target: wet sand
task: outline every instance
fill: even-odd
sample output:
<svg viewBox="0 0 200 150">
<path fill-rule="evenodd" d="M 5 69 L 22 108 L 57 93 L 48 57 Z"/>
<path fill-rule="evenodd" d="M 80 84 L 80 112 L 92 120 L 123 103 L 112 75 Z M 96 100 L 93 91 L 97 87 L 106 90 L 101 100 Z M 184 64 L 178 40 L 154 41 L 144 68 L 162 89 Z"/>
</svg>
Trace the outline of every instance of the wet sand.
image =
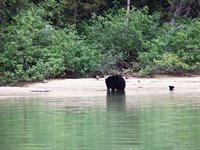
<svg viewBox="0 0 200 150">
<path fill-rule="evenodd" d="M 25 85 L 21 87 L 10 87 L 8 86 L 0 87 L 0 99 L 3 99 L 11 97 L 85 97 L 83 96 L 90 97 L 103 96 L 107 94 L 107 91 L 105 83 L 105 78 L 100 78 L 99 80 L 92 78 L 86 78 L 82 79 L 58 79 L 48 80 L 47 83 L 37 82 L 39 83 L 32 83 Z M 126 95 L 150 94 L 157 94 L 155 95 L 164 94 L 174 93 L 181 94 L 200 94 L 200 76 L 196 77 L 168 77 L 146 78 L 132 78 L 126 79 Z M 175 87 L 173 91 L 169 91 L 169 87 L 170 85 Z"/>
</svg>

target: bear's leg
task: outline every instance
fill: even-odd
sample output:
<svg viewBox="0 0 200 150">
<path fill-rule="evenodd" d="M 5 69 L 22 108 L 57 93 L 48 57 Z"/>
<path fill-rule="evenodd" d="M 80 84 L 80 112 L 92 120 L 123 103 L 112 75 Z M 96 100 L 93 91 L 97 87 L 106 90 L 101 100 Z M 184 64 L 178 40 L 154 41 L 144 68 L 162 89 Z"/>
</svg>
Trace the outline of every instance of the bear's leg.
<svg viewBox="0 0 200 150">
<path fill-rule="evenodd" d="M 112 91 L 115 91 L 115 88 L 112 88 Z"/>
</svg>

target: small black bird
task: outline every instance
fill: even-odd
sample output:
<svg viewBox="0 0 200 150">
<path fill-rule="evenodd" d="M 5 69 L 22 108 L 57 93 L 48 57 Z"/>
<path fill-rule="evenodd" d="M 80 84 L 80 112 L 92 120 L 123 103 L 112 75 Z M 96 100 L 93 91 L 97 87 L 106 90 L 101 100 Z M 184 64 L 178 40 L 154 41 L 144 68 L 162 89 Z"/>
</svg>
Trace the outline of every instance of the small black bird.
<svg viewBox="0 0 200 150">
<path fill-rule="evenodd" d="M 173 86 L 169 86 L 169 90 L 172 91 L 173 91 L 175 87 Z"/>
</svg>

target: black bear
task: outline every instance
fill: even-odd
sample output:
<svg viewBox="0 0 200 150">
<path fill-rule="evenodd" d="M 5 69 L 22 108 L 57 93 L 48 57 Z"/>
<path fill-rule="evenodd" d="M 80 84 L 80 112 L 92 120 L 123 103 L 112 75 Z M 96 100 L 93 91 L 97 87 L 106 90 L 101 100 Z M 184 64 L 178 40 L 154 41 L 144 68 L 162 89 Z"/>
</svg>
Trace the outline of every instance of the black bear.
<svg viewBox="0 0 200 150">
<path fill-rule="evenodd" d="M 115 76 L 110 76 L 105 80 L 108 92 L 109 90 L 110 92 L 110 88 L 112 91 L 116 91 L 114 90 L 119 91 L 124 91 L 126 85 L 125 81 L 123 77 L 119 75 L 113 75 Z"/>
</svg>

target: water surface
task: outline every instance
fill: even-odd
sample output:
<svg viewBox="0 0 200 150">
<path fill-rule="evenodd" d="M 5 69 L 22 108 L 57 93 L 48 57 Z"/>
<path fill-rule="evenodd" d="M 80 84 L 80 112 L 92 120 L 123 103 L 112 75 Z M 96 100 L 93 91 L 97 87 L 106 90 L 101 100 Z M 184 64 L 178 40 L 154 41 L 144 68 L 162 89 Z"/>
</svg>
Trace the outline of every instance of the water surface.
<svg viewBox="0 0 200 150">
<path fill-rule="evenodd" d="M 100 97 L 80 97 L 54 98 L 15 98 L 5 99 L 1 98 L 0 105 L 0 149 L 5 150 L 199 150 L 200 144 L 200 95 L 196 94 L 182 95 L 172 94 L 162 95 L 140 95 L 130 96 L 123 94 L 110 94 Z"/>
</svg>

